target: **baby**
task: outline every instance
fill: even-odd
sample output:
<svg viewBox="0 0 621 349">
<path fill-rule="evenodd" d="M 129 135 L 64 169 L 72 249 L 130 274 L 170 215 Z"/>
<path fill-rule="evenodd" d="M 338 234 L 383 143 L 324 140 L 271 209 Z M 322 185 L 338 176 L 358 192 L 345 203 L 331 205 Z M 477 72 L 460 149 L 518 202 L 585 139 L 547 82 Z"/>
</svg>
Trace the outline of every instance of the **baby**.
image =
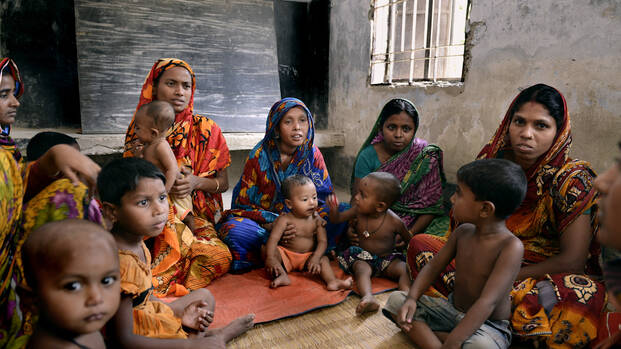
<svg viewBox="0 0 621 349">
<path fill-rule="evenodd" d="M 53 347 L 58 348 L 106 348 L 103 339 L 99 331 L 116 312 L 120 302 L 120 289 L 119 258 L 114 240 L 110 234 L 100 226 L 85 220 L 69 219 L 43 225 L 31 233 L 22 250 L 25 275 L 39 313 L 39 320 L 28 345 L 29 348 Z"/>
<path fill-rule="evenodd" d="M 252 327 L 254 315 L 246 315 L 235 320 L 223 328 L 214 330 L 207 328 L 213 320 L 215 301 L 211 293 L 205 289 L 196 290 L 169 303 L 164 303 L 152 295 L 151 256 L 143 241 L 147 238 L 154 237 L 161 233 L 167 221 L 169 209 L 164 175 L 152 164 L 140 158 L 124 158 L 112 161 L 103 168 L 98 177 L 97 184 L 105 215 L 113 225 L 111 231 L 118 246 L 120 259 L 121 299 L 119 309 L 107 327 L 107 333 L 114 344 L 119 347 L 186 347 L 224 347 L 225 343 Z M 172 338 L 184 339 L 179 341 L 169 340 Z M 164 343 L 163 338 L 169 338 Z"/>
<path fill-rule="evenodd" d="M 336 278 L 330 265 L 329 260 L 324 254 L 327 247 L 327 235 L 321 218 L 315 214 L 318 203 L 316 189 L 311 179 L 302 175 L 294 175 L 285 179 L 281 186 L 286 205 L 290 211 L 279 216 L 275 221 L 266 246 L 266 254 L 265 263 L 268 274 L 274 278 L 270 284 L 272 288 L 289 285 L 290 281 L 287 273 L 294 271 L 307 271 L 313 274 L 319 274 L 326 283 L 328 290 L 333 291 L 341 289 L 352 289 L 352 279 L 341 280 Z M 295 226 L 296 232 L 295 236 L 285 242 L 279 242 L 288 224 Z"/>
<path fill-rule="evenodd" d="M 400 196 L 400 181 L 390 173 L 382 172 L 373 172 L 361 179 L 358 192 L 354 197 L 352 209 L 342 212 L 338 212 L 338 204 L 335 197 L 330 197 L 328 201 L 330 208 L 330 222 L 338 223 L 356 218 L 354 229 L 359 239 L 357 246 L 351 246 L 337 257 L 342 270 L 353 274 L 362 298 L 356 309 L 357 314 L 377 311 L 380 305 L 373 295 L 371 289 L 371 276 L 384 276 L 398 281 L 399 290 L 408 291 L 410 280 L 403 253 L 395 251 L 395 234 L 399 234 L 404 242 L 409 242 L 411 235 L 402 220 L 389 208 Z"/>
<path fill-rule="evenodd" d="M 162 171 L 166 178 L 165 187 L 168 194 L 180 173 L 176 158 L 166 138 L 167 130 L 173 125 L 175 118 L 175 113 L 173 108 L 168 102 L 156 100 L 141 106 L 136 113 L 134 123 L 135 134 L 140 143 L 136 155 L 145 159 L 153 164 Z M 192 231 L 195 231 L 192 216 L 192 200 L 190 195 L 183 197 L 171 196 L 171 201 L 175 207 L 175 211 L 178 218 L 188 225 Z"/>
</svg>

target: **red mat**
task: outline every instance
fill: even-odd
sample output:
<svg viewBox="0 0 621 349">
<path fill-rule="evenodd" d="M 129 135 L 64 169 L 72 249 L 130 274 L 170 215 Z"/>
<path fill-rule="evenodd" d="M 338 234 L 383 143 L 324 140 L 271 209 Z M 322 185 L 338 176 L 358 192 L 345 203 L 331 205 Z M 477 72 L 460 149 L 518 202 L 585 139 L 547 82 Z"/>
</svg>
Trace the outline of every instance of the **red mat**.
<svg viewBox="0 0 621 349">
<path fill-rule="evenodd" d="M 221 327 L 238 317 L 250 313 L 256 314 L 255 323 L 261 323 L 298 315 L 320 308 L 340 304 L 352 290 L 334 291 L 326 291 L 324 282 L 318 277 L 306 276 L 306 274 L 294 272 L 289 274 L 291 281 L 291 285 L 274 289 L 269 288 L 270 279 L 264 269 L 258 269 L 247 273 L 239 275 L 227 274 L 211 283 L 207 288 L 212 292 L 216 300 L 216 308 L 213 328 Z M 372 278 L 372 290 L 374 294 L 380 293 L 396 288 L 397 283 L 387 279 L 379 278 Z M 347 275 L 337 266 L 336 262 L 331 262 L 337 278 L 343 278 Z"/>
</svg>

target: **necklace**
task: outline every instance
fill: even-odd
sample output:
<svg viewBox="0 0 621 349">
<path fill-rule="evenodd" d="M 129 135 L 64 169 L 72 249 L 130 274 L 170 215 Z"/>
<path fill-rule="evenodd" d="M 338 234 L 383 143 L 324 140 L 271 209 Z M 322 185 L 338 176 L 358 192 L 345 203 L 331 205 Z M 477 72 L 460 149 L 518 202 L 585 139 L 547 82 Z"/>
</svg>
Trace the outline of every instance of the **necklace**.
<svg viewBox="0 0 621 349">
<path fill-rule="evenodd" d="M 386 212 L 385 210 L 384 215 L 380 224 L 374 231 L 370 232 L 369 231 L 369 220 L 367 215 L 366 220 L 366 228 L 364 232 L 362 234 L 364 238 L 368 238 L 373 234 L 377 232 L 382 226 L 386 218 Z"/>
</svg>

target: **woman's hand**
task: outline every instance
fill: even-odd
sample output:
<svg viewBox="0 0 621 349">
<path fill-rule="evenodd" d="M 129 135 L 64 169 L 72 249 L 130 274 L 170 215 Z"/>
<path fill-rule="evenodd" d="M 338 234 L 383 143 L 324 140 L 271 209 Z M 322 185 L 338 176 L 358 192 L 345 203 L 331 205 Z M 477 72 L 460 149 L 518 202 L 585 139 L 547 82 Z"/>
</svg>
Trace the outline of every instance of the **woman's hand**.
<svg viewBox="0 0 621 349">
<path fill-rule="evenodd" d="M 172 194 L 179 197 L 184 197 L 192 193 L 193 190 L 198 186 L 200 178 L 192 174 L 191 169 L 185 167 L 180 168 L 181 174 L 177 178 L 170 192 Z"/>
<path fill-rule="evenodd" d="M 295 225 L 291 223 L 287 223 L 281 239 L 280 241 L 284 244 L 288 244 L 293 238 L 295 238 L 297 232 L 296 229 Z"/>
<path fill-rule="evenodd" d="M 58 173 L 69 179 L 75 186 L 81 182 L 85 183 L 88 187 L 91 194 L 95 192 L 96 186 L 96 179 L 98 174 L 101 169 L 96 163 L 73 147 L 65 144 L 59 144 L 50 148 L 38 161 L 39 166 L 48 176 L 53 177 Z"/>
</svg>

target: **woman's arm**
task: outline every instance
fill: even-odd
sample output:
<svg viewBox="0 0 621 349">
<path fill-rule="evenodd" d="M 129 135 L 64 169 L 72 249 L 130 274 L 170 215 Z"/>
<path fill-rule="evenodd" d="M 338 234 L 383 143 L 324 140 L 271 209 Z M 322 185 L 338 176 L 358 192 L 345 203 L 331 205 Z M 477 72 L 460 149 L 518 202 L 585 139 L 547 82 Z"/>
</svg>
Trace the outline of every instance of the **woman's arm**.
<svg viewBox="0 0 621 349">
<path fill-rule="evenodd" d="M 518 275 L 517 280 L 522 280 L 529 277 L 536 278 L 549 274 L 558 273 L 583 273 L 588 256 L 590 243 L 593 237 L 592 229 L 590 223 L 590 216 L 584 214 L 580 216 L 563 231 L 560 237 L 560 253 L 545 260 L 539 263 L 522 267 Z"/>
<path fill-rule="evenodd" d="M 54 177 L 57 174 L 61 174 L 69 179 L 75 185 L 82 181 L 89 187 L 89 192 L 93 193 L 96 186 L 96 178 L 101 168 L 89 158 L 83 155 L 77 150 L 69 145 L 63 144 L 59 144 L 50 148 L 37 162 L 41 170 L 50 177 Z"/>
<path fill-rule="evenodd" d="M 411 231 L 413 235 L 415 235 L 424 232 L 424 231 L 435 217 L 434 215 L 425 214 L 417 217 L 412 227 Z"/>
<path fill-rule="evenodd" d="M 184 178 L 177 179 L 171 191 L 171 193 L 182 197 L 190 194 L 193 190 L 198 189 L 210 193 L 221 193 L 228 190 L 228 179 L 227 170 L 223 169 L 216 172 L 216 176 L 212 178 L 204 178 L 193 175 L 190 169 L 186 168 L 182 168 L 181 171 L 184 175 Z"/>
</svg>

